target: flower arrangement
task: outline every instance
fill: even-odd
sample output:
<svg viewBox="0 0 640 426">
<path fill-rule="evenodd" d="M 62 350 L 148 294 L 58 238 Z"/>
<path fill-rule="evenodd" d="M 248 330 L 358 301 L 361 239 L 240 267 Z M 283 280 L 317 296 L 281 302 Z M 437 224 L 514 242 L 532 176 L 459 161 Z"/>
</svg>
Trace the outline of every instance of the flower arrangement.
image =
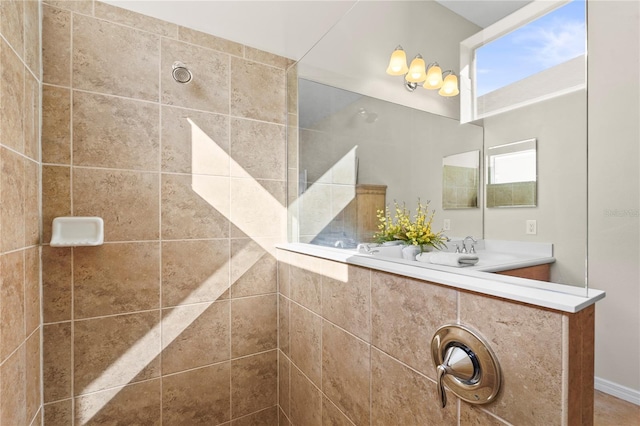
<svg viewBox="0 0 640 426">
<path fill-rule="evenodd" d="M 441 231 L 434 233 L 432 230 L 432 223 L 435 213 L 433 210 L 429 215 L 429 201 L 424 206 L 418 198 L 418 204 L 416 209 L 416 213 L 412 220 L 410 213 L 403 203 L 402 208 L 394 201 L 396 219 L 392 220 L 388 205 L 382 210 L 377 210 L 377 217 L 379 221 L 378 230 L 373 237 L 376 242 L 381 243 L 388 241 L 392 241 L 399 240 L 408 245 L 415 245 L 420 247 L 427 246 L 431 246 L 439 249 L 445 247 L 446 238 Z"/>
</svg>

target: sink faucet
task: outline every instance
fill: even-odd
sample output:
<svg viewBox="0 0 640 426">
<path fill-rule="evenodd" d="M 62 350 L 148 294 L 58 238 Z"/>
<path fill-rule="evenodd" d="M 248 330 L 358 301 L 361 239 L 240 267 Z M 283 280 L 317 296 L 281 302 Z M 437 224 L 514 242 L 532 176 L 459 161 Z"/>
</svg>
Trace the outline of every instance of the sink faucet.
<svg viewBox="0 0 640 426">
<path fill-rule="evenodd" d="M 477 243 L 477 239 L 476 241 L 472 236 L 469 236 L 465 237 L 462 243 L 462 248 L 461 253 L 476 253 L 475 250 L 474 243 Z M 466 242 L 467 240 L 471 240 L 471 245 L 469 250 L 467 249 Z"/>
</svg>

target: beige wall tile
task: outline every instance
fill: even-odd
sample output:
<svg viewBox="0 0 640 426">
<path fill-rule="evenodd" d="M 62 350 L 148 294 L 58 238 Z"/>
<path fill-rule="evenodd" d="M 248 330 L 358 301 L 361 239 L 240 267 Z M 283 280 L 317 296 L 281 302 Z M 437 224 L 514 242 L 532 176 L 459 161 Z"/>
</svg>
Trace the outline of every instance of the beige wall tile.
<svg viewBox="0 0 640 426">
<path fill-rule="evenodd" d="M 509 423 L 504 422 L 483 410 L 481 407 L 472 405 L 473 404 L 462 403 L 460 407 L 460 419 L 459 426 L 507 426 Z"/>
<path fill-rule="evenodd" d="M 457 402 L 455 396 L 448 392 L 448 403 L 444 410 L 441 406 L 435 383 L 424 376 L 405 366 L 377 349 L 373 348 L 371 357 L 372 403 L 372 424 L 379 425 L 400 424 L 413 425 L 432 424 L 457 426 Z"/>
<path fill-rule="evenodd" d="M 288 356 L 290 356 L 290 300 L 279 294 L 278 315 L 278 347 L 282 352 Z"/>
<path fill-rule="evenodd" d="M 322 312 L 321 307 L 322 300 L 321 296 L 322 276 L 314 271 L 306 269 L 303 265 L 303 259 L 307 258 L 311 264 L 317 261 L 313 258 L 292 253 L 290 256 L 292 262 L 289 275 L 290 279 L 290 293 L 291 299 L 319 314 Z"/>
<path fill-rule="evenodd" d="M 370 270 L 353 266 L 340 265 L 347 269 L 348 282 L 325 276 L 322 281 L 322 313 L 323 317 L 366 341 L 370 340 L 370 314 L 371 274 Z"/>
<path fill-rule="evenodd" d="M 157 173 L 134 172 L 75 168 L 73 174 L 73 184 L 74 216 L 98 216 L 104 218 L 105 236 L 105 241 L 129 241 L 157 239 L 159 235 L 159 181 Z"/>
<path fill-rule="evenodd" d="M 74 249 L 74 318 L 77 319 L 154 309 L 159 308 L 160 298 L 160 244 L 155 242 L 143 243 L 108 244 L 97 247 L 79 247 Z"/>
<path fill-rule="evenodd" d="M 71 90 L 44 84 L 42 87 L 42 162 L 54 164 L 71 164 Z"/>
<path fill-rule="evenodd" d="M 233 358 L 278 348 L 277 347 L 277 295 L 273 294 L 231 300 L 231 353 Z"/>
<path fill-rule="evenodd" d="M 372 344 L 383 351 L 405 363 L 431 378 L 435 378 L 436 371 L 431 357 L 430 342 L 437 328 L 447 323 L 455 322 L 457 315 L 457 302 L 455 290 L 393 275 L 374 271 L 372 275 L 372 299 L 371 303 L 372 327 Z"/>
<path fill-rule="evenodd" d="M 322 426 L 352 426 L 353 424 L 329 399 L 323 396 L 322 401 Z"/>
<path fill-rule="evenodd" d="M 231 240 L 231 295 L 233 298 L 260 294 L 275 293 L 277 290 L 277 263 L 275 258 L 272 253 L 268 251 L 274 242 L 263 240 L 258 241 L 248 238 Z"/>
<path fill-rule="evenodd" d="M 171 309 L 164 309 L 162 313 L 163 318 L 162 341 L 163 352 L 162 357 L 162 371 L 164 375 L 199 367 L 230 359 L 230 304 L 228 300 L 218 302 L 178 307 Z"/>
<path fill-rule="evenodd" d="M 277 425 L 278 421 L 278 409 L 277 405 L 272 407 L 268 408 L 238 419 L 232 421 L 230 426 L 270 426 Z"/>
<path fill-rule="evenodd" d="M 66 400 L 60 401 L 44 405 L 44 426 L 54 426 L 71 425 L 73 421 L 72 399 L 68 399 Z"/>
<path fill-rule="evenodd" d="M 323 321 L 322 330 L 322 389 L 325 395 L 335 403 L 338 408 L 357 424 L 368 424 L 370 420 L 370 373 L 371 369 L 370 360 L 370 345 L 341 330 L 327 321 Z"/>
<path fill-rule="evenodd" d="M 2 271 L 2 280 L 0 280 L 0 317 L 2 320 L 0 323 L 0 360 L 4 361 L 17 348 L 22 344 L 25 338 L 24 286 L 24 251 L 22 250 L 0 256 L 0 271 Z"/>
<path fill-rule="evenodd" d="M 40 147 L 39 136 L 41 107 L 40 102 L 40 82 L 25 68 L 25 79 L 23 111 L 24 152 L 26 156 L 35 161 L 40 161 Z M 25 3 L 31 4 L 36 2 L 29 1 Z"/>
<path fill-rule="evenodd" d="M 161 425 L 161 379 L 156 379 L 135 384 L 81 396 L 75 399 L 75 424 L 84 424 L 101 425 L 105 424 L 152 425 Z"/>
<path fill-rule="evenodd" d="M 277 271 L 278 275 L 278 291 L 286 297 L 290 297 L 290 280 L 289 276 L 290 272 L 289 257 L 289 252 L 285 251 L 286 250 L 277 249 L 276 254 L 278 265 Z"/>
<path fill-rule="evenodd" d="M 0 223 L 2 223 L 2 237 L 0 240 L 0 252 L 5 252 L 18 249 L 24 247 L 25 239 L 24 227 L 25 221 L 25 178 L 24 173 L 26 160 L 21 156 L 3 147 L 0 150 L 0 169 L 2 173 L 0 177 L 0 186 L 2 189 L 2 202 L 0 206 Z"/>
<path fill-rule="evenodd" d="M 45 324 L 60 321 L 71 320 L 71 281 L 72 275 L 71 248 L 53 248 L 49 246 L 42 246 L 42 290 L 43 302 L 42 300 L 43 321 Z"/>
<path fill-rule="evenodd" d="M 26 377 L 25 354 L 25 346 L 23 345 L 8 358 L 4 362 L 0 367 L 0 376 L 2 379 L 0 382 L 0 405 L 2 409 L 0 412 L 0 423 L 4 425 L 22 425 L 27 423 L 26 412 L 26 404 L 25 383 Z"/>
<path fill-rule="evenodd" d="M 30 335 L 25 344 L 25 392 L 26 406 L 25 408 L 27 421 L 31 421 L 35 416 L 41 406 L 41 376 L 40 361 L 41 357 L 40 346 L 40 333 L 37 332 Z"/>
<path fill-rule="evenodd" d="M 158 377 L 160 372 L 160 363 L 158 357 L 160 350 L 160 334 L 159 327 L 155 327 L 161 319 L 159 311 L 146 312 L 78 321 L 74 322 L 74 393 L 78 395 L 139 381 Z M 102 374 L 111 366 L 110 372 L 107 377 Z M 138 343 L 135 351 L 130 350 L 137 341 Z M 126 354 L 128 358 L 123 361 L 120 357 Z M 98 377 L 102 380 L 94 382 Z"/>
<path fill-rule="evenodd" d="M 285 70 L 295 62 L 291 59 L 290 59 L 267 52 L 247 46 L 246 45 L 244 55 L 245 59 L 246 59 L 268 65 Z"/>
<path fill-rule="evenodd" d="M 24 149 L 23 115 L 24 113 L 24 75 L 25 69 L 23 64 L 20 59 L 2 39 L 0 39 L 0 62 L 3 66 L 0 70 L 0 95 L 2 98 L 2 104 L 3 110 L 0 119 L 0 132 L 2 135 L 2 144 L 18 152 L 23 153 Z M 7 2 L 3 1 L 2 5 L 15 3 L 11 1 Z"/>
<path fill-rule="evenodd" d="M 230 395 L 229 391 L 230 371 L 230 362 L 218 364 L 169 376 L 162 377 L 162 415 L 163 423 L 179 425 L 179 424 L 200 425 L 219 424 L 230 419 Z"/>
<path fill-rule="evenodd" d="M 43 82 L 58 85 L 69 87 L 71 83 L 71 14 L 69 11 L 56 8 L 43 4 L 42 9 L 43 16 L 42 27 L 42 54 Z"/>
<path fill-rule="evenodd" d="M 286 75 L 287 99 L 287 111 L 289 114 L 293 114 L 297 116 L 298 112 L 298 78 L 297 65 L 293 65 L 287 70 Z"/>
<path fill-rule="evenodd" d="M 181 26 L 179 27 L 178 38 L 183 41 L 193 44 L 237 56 L 243 56 L 244 46 L 238 43 L 234 42 L 205 33 Z"/>
<path fill-rule="evenodd" d="M 73 95 L 73 165 L 152 171 L 159 171 L 159 106 L 151 103 L 75 91 Z"/>
<path fill-rule="evenodd" d="M 233 226 L 231 236 L 238 238 L 246 237 L 273 238 L 284 241 L 286 225 L 286 189 L 284 181 L 241 179 L 232 178 L 230 184 L 230 220 Z"/>
<path fill-rule="evenodd" d="M 238 177 L 251 177 L 255 179 L 269 179 L 284 180 L 286 167 L 285 160 L 286 137 L 284 126 L 280 125 L 241 119 L 231 118 L 230 151 L 232 157 L 230 175 Z"/>
<path fill-rule="evenodd" d="M 25 335 L 28 336 L 40 326 L 41 320 L 40 310 L 41 305 L 40 300 L 40 251 L 39 247 L 32 247 L 25 250 L 25 282 L 24 287 L 25 297 Z"/>
<path fill-rule="evenodd" d="M 43 422 L 43 411 L 42 407 L 39 407 L 39 409 L 35 416 L 33 418 L 30 424 L 30 426 L 41 426 Z"/>
<path fill-rule="evenodd" d="M 94 0 L 44 0 L 44 3 L 48 4 L 55 7 L 83 14 L 89 15 L 93 15 L 94 4 Z"/>
<path fill-rule="evenodd" d="M 291 424 L 287 416 L 283 413 L 282 409 L 279 410 L 278 426 L 291 426 Z"/>
<path fill-rule="evenodd" d="M 302 372 L 318 387 L 322 387 L 322 318 L 293 302 L 290 309 L 290 355 L 291 359 Z"/>
<path fill-rule="evenodd" d="M 162 301 L 163 307 L 202 302 L 211 302 L 221 299 L 228 298 L 229 278 L 229 245 L 228 240 L 216 240 L 200 241 L 170 241 L 162 243 Z"/>
<path fill-rule="evenodd" d="M 36 1 L 24 1 L 24 44 L 25 54 L 24 59 L 26 64 L 34 75 L 40 76 L 41 68 L 41 62 L 40 58 L 41 52 L 40 21 L 40 3 Z"/>
<path fill-rule="evenodd" d="M 228 179 L 212 176 L 166 175 L 162 174 L 162 235 L 164 239 L 222 238 L 227 238 L 229 234 L 229 184 Z"/>
<path fill-rule="evenodd" d="M 72 63 L 74 88 L 152 101 L 158 101 L 158 77 L 160 41 L 158 36 L 101 20 L 75 14 L 73 18 L 73 58 Z M 103 34 L 110 34 L 106 38 Z"/>
<path fill-rule="evenodd" d="M 162 112 L 161 147 L 162 151 L 161 167 L 163 171 L 182 173 L 187 173 L 228 176 L 230 160 L 229 155 L 229 118 L 223 115 L 166 106 L 162 106 Z"/>
<path fill-rule="evenodd" d="M 0 3 L 0 27 L 2 30 L 2 34 L 22 59 L 24 55 L 24 1 L 20 0 L 7 0 Z"/>
<path fill-rule="evenodd" d="M 292 366 L 290 360 L 279 349 L 278 354 L 278 406 L 284 411 L 280 414 L 289 416 L 290 412 L 290 374 Z"/>
<path fill-rule="evenodd" d="M 59 323 L 43 326 L 43 395 L 45 403 L 71 397 L 72 381 L 72 363 L 71 359 L 72 348 L 71 323 L 67 322 L 65 323 Z M 46 407 L 45 412 L 45 418 L 50 418 L 49 414 Z M 59 408 L 51 409 L 57 412 Z"/>
<path fill-rule="evenodd" d="M 120 24 L 164 36 L 176 38 L 178 30 L 178 25 L 164 21 L 108 4 L 100 1 L 95 1 L 94 12 L 96 18 L 100 18 L 111 22 Z"/>
<path fill-rule="evenodd" d="M 277 360 L 277 350 L 274 350 L 232 361 L 231 374 L 232 415 L 234 419 L 277 404 L 277 375 L 278 371 Z"/>
<path fill-rule="evenodd" d="M 491 346 L 499 362 L 502 373 L 502 386 L 495 402 L 485 408 L 510 423 L 527 424 L 559 424 L 562 417 L 562 367 L 563 363 L 562 332 L 562 317 L 560 313 L 542 310 L 493 298 L 466 293 L 460 293 L 460 323 L 471 325 Z M 549 336 L 557 336 L 557 339 L 549 339 Z"/>
<path fill-rule="evenodd" d="M 290 417 L 292 424 L 296 425 L 315 426 L 320 426 L 322 423 L 322 394 L 318 388 L 310 381 L 305 377 L 303 373 L 292 365 L 291 372 L 291 394 L 290 407 L 291 413 Z"/>
<path fill-rule="evenodd" d="M 69 167 L 51 166 L 42 166 L 42 212 L 43 234 L 43 243 L 48 244 L 51 239 L 53 218 L 60 216 L 71 216 L 71 171 Z"/>
<path fill-rule="evenodd" d="M 24 161 L 24 178 L 25 182 L 24 193 L 24 239 L 23 246 L 28 247 L 38 245 L 40 242 L 40 171 L 39 163 L 26 159 Z"/>
<path fill-rule="evenodd" d="M 282 124 L 286 124 L 286 105 L 285 74 L 283 70 L 243 59 L 231 57 L 231 115 Z"/>
<path fill-rule="evenodd" d="M 178 106 L 212 112 L 229 114 L 229 55 L 212 51 L 208 49 L 169 39 L 162 38 L 162 46 L 161 83 L 162 87 L 161 102 L 165 104 Z M 181 84 L 175 81 L 172 76 L 173 64 L 177 61 L 182 62 L 191 72 L 193 77 L 189 84 Z"/>
</svg>

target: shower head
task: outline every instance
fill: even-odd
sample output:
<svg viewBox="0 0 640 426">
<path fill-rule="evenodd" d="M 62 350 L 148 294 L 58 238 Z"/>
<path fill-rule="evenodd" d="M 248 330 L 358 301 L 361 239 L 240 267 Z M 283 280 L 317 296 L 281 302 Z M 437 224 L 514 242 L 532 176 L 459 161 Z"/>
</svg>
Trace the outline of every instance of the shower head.
<svg viewBox="0 0 640 426">
<path fill-rule="evenodd" d="M 183 63 L 177 61 L 173 63 L 172 75 L 175 81 L 179 83 L 184 84 L 189 83 L 192 79 L 193 76 L 191 72 Z"/>
</svg>

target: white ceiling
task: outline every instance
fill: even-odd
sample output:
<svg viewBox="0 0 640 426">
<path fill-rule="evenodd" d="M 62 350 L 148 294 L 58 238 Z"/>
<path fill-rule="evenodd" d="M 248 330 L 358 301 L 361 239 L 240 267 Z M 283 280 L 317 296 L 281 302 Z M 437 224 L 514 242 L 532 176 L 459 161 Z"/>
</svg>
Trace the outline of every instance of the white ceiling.
<svg viewBox="0 0 640 426">
<path fill-rule="evenodd" d="M 328 32 L 357 1 L 353 0 L 302 0 L 294 1 L 248 0 L 231 1 L 219 0 L 105 0 L 107 3 L 211 34 L 296 60 L 302 58 L 324 34 Z M 507 15 L 531 0 L 435 0 L 441 4 L 479 26 L 484 27 Z"/>
</svg>

